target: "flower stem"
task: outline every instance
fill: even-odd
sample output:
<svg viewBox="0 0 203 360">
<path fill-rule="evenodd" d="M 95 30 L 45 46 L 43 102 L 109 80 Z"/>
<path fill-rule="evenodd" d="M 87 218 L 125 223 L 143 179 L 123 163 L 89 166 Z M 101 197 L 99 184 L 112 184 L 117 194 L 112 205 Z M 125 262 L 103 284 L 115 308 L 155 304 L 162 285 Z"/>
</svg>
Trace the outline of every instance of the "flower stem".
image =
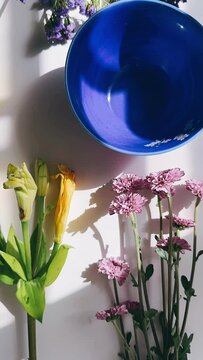
<svg viewBox="0 0 203 360">
<path fill-rule="evenodd" d="M 152 356 L 151 355 L 149 341 L 147 331 L 146 321 L 144 311 L 143 295 L 142 288 L 142 271 L 141 252 L 140 239 L 137 226 L 137 221 L 135 213 L 131 213 L 130 215 L 135 241 L 136 253 L 137 257 L 137 261 L 138 281 L 138 292 L 139 296 L 140 308 L 142 315 L 142 328 L 146 346 L 148 358 L 148 360 L 152 360 Z"/>
<path fill-rule="evenodd" d="M 190 279 L 190 285 L 192 289 L 194 277 L 196 265 L 197 247 L 197 229 L 196 225 L 197 219 L 197 208 L 200 202 L 200 201 L 199 197 L 197 197 L 194 210 L 194 221 L 195 227 L 194 225 L 193 240 L 193 248 L 192 263 Z M 186 301 L 185 311 L 184 314 L 183 321 L 180 334 L 180 340 L 183 337 L 187 320 L 189 309 L 191 298 L 192 297 L 188 297 Z"/>
<path fill-rule="evenodd" d="M 116 305 L 119 305 L 120 304 L 118 292 L 116 280 L 114 277 L 113 282 L 114 290 Z M 122 335 L 122 336 L 125 340 L 125 332 L 124 328 L 123 321 L 122 317 L 120 315 L 119 321 L 120 319 L 120 328 Z M 126 360 L 129 360 L 128 352 L 127 351 L 125 346 L 125 348 L 125 352 Z M 124 343 L 124 347 L 125 345 Z M 126 340 L 125 341 L 126 343 Z"/>
<path fill-rule="evenodd" d="M 176 301 L 176 334 L 178 341 L 177 345 L 175 347 L 175 360 L 179 360 L 179 356 L 180 338 L 180 330 L 179 326 L 180 310 L 180 297 L 179 280 L 179 252 L 177 252 L 177 258 L 175 264 L 175 277 Z"/>
<path fill-rule="evenodd" d="M 40 250 L 41 246 L 42 236 L 44 219 L 45 217 L 45 213 L 44 209 L 45 205 L 45 196 L 37 196 L 37 212 L 38 220 L 37 218 L 38 225 L 38 229 L 36 245 L 36 255 L 33 264 L 33 268 L 32 270 L 34 275 L 36 275 L 36 268 Z"/>
<path fill-rule="evenodd" d="M 28 314 L 27 313 L 27 318 L 28 336 L 29 354 L 29 360 L 37 360 L 36 342 L 36 322 L 34 318 L 33 318 Z"/>
<path fill-rule="evenodd" d="M 172 328 L 171 320 L 172 302 L 172 265 L 173 255 L 172 238 L 173 234 L 172 217 L 172 199 L 170 194 L 168 194 L 167 199 L 168 199 L 169 219 L 169 233 L 168 252 L 168 347 L 170 347 L 170 340 Z"/>
<path fill-rule="evenodd" d="M 154 322 L 152 318 L 150 318 L 150 323 L 154 339 L 157 349 L 160 355 L 161 355 L 162 352 L 160 347 L 158 338 L 157 336 L 155 327 Z M 142 276 L 142 280 L 144 294 L 146 305 L 146 307 L 148 311 L 150 310 L 150 306 L 148 294 L 146 283 L 145 279 L 143 279 L 144 276 Z M 143 268 L 141 269 L 143 270 Z M 141 272 L 143 273 L 143 271 Z"/>
<path fill-rule="evenodd" d="M 166 301 L 165 284 L 165 274 L 164 261 L 161 257 L 160 259 L 161 263 L 161 274 L 162 292 L 162 302 L 163 306 L 164 322 L 164 327 L 166 327 Z M 163 223 L 162 206 L 162 201 L 160 196 L 158 196 L 158 200 L 159 216 L 160 220 L 159 225 L 160 223 L 159 238 L 162 239 L 163 237 Z"/>
<path fill-rule="evenodd" d="M 135 347 L 137 356 L 137 360 L 141 360 L 140 355 L 139 344 L 139 340 L 138 338 L 136 325 L 134 321 L 133 322 L 134 335 L 135 339 Z"/>
<path fill-rule="evenodd" d="M 115 320 L 113 320 L 112 323 L 119 336 L 120 336 L 124 344 L 126 349 L 130 356 L 130 359 L 135 360 L 137 360 L 137 355 L 132 350 L 128 344 L 125 337 L 123 335 L 120 328 L 117 324 Z"/>
<path fill-rule="evenodd" d="M 26 267 L 27 279 L 30 280 L 32 279 L 32 275 L 31 258 L 30 242 L 29 233 L 29 226 L 28 221 L 23 222 L 23 221 L 21 222 L 23 237 L 24 245 L 25 249 Z"/>
</svg>

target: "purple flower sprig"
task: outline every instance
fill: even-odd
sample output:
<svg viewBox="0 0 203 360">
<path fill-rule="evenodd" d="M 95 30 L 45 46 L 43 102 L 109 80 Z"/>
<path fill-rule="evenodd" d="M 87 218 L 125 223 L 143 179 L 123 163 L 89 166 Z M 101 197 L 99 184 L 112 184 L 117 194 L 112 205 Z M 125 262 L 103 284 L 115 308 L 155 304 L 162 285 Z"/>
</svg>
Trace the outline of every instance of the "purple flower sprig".
<svg viewBox="0 0 203 360">
<path fill-rule="evenodd" d="M 181 218 L 174 214 L 172 214 L 172 223 L 173 227 L 177 229 L 178 230 L 183 230 L 187 228 L 190 228 L 195 226 L 195 224 L 194 220 Z M 169 215 L 166 215 L 165 218 L 169 220 Z"/>
<path fill-rule="evenodd" d="M 125 304 L 124 304 L 109 308 L 111 309 L 106 310 L 98 311 L 96 314 L 96 318 L 99 320 L 106 320 L 108 322 L 118 319 L 121 315 L 125 315 L 128 314 L 128 310 Z"/>
<path fill-rule="evenodd" d="M 114 279 L 118 281 L 119 286 L 122 286 L 126 280 L 128 276 L 130 271 L 130 267 L 128 263 L 124 260 L 119 259 L 121 258 L 116 258 L 110 257 L 112 258 L 104 258 L 100 260 L 97 262 L 97 266 L 98 272 L 99 272 L 106 275 L 109 280 L 113 280 Z"/>
<path fill-rule="evenodd" d="M 191 251 L 191 247 L 189 243 L 186 240 L 176 236 L 172 237 L 172 248 L 173 252 L 181 252 L 183 255 L 185 252 L 185 250 L 187 250 Z M 169 238 L 165 239 L 162 239 L 158 240 L 156 245 L 158 248 L 162 248 L 163 250 L 168 251 L 169 249 Z"/>
</svg>

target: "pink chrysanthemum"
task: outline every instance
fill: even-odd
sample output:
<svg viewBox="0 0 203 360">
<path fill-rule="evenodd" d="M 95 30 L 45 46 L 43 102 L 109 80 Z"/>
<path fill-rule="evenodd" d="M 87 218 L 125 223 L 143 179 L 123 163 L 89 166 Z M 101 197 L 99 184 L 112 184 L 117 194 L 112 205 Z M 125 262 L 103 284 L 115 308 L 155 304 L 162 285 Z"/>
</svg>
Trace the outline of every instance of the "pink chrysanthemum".
<svg viewBox="0 0 203 360">
<path fill-rule="evenodd" d="M 139 194 L 135 193 L 125 193 L 115 197 L 113 201 L 111 203 L 109 209 L 109 214 L 112 215 L 116 213 L 118 214 L 122 214 L 129 215 L 129 214 L 134 212 L 138 214 L 142 212 L 143 207 L 147 201 L 147 199 Z"/>
<path fill-rule="evenodd" d="M 192 192 L 192 194 L 198 197 L 199 197 L 200 200 L 203 200 L 203 182 L 195 180 L 187 180 L 186 183 L 186 189 Z"/>
<path fill-rule="evenodd" d="M 148 185 L 148 187 L 153 193 L 158 195 L 164 198 L 169 194 L 174 195 L 175 190 L 174 187 L 174 182 L 178 181 L 182 178 L 181 177 L 185 175 L 184 171 L 178 168 L 173 168 L 175 169 L 170 169 L 157 172 L 151 173 L 146 177 L 146 182 Z"/>
<path fill-rule="evenodd" d="M 130 267 L 128 263 L 124 260 L 119 259 L 121 258 L 116 258 L 110 257 L 112 258 L 104 258 L 98 261 L 97 264 L 98 272 L 102 273 L 106 275 L 107 275 L 108 279 L 116 279 L 119 285 L 122 286 L 128 276 L 130 271 Z"/>
<path fill-rule="evenodd" d="M 104 320 L 109 321 L 117 319 L 119 316 L 123 315 L 128 314 L 128 312 L 127 308 L 125 304 L 123 304 L 111 308 L 107 310 L 99 311 L 96 314 L 96 318 L 100 320 Z"/>
<path fill-rule="evenodd" d="M 191 251 L 191 247 L 188 242 L 184 239 L 180 238 L 176 236 L 174 236 L 173 238 L 172 236 L 172 241 L 173 251 L 179 251 L 184 254 L 185 250 Z M 168 251 L 169 238 L 165 239 L 158 240 L 156 246 L 165 250 Z"/>
<path fill-rule="evenodd" d="M 182 218 L 179 217 L 174 214 L 172 216 L 172 222 L 173 226 L 180 230 L 185 230 L 183 229 L 193 227 L 195 226 L 195 222 L 194 221 L 190 219 L 186 219 Z M 169 215 L 165 216 L 167 218 L 165 219 L 169 219 Z"/>
<path fill-rule="evenodd" d="M 118 177 L 113 179 L 112 182 L 112 190 L 119 194 L 129 192 L 135 192 L 135 191 L 143 189 L 145 186 L 145 180 L 142 178 L 134 174 L 126 173 L 128 174 L 122 174 Z"/>
</svg>

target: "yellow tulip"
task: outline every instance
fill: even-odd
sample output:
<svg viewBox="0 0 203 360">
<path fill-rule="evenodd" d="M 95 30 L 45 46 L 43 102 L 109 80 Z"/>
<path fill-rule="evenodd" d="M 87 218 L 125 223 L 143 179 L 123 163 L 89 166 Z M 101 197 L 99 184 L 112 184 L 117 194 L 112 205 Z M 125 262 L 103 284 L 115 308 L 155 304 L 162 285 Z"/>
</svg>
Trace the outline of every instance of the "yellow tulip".
<svg viewBox="0 0 203 360">
<path fill-rule="evenodd" d="M 33 203 L 37 192 L 37 187 L 32 176 L 28 170 L 26 164 L 22 162 L 22 168 L 16 166 L 12 164 L 9 164 L 7 170 L 7 176 L 8 180 L 2 185 L 6 189 L 14 189 L 15 191 L 19 209 L 19 216 L 21 221 L 24 222 L 29 220 L 31 216 Z"/>
<path fill-rule="evenodd" d="M 65 230 L 66 226 L 67 219 L 70 207 L 71 200 L 75 189 L 75 173 L 64 165 L 58 165 L 59 173 L 55 176 L 52 178 L 56 179 L 60 177 L 60 188 L 59 195 L 56 207 L 55 216 L 55 228 L 54 241 L 56 244 L 60 244 Z"/>
</svg>

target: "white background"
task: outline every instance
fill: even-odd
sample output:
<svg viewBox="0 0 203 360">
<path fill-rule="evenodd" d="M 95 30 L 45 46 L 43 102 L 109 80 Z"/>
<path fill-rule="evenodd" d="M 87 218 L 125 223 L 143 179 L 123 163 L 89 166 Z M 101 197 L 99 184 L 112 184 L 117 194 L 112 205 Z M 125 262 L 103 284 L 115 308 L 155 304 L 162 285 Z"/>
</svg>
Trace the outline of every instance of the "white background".
<svg viewBox="0 0 203 360">
<path fill-rule="evenodd" d="M 43 324 L 37 326 L 39 360 L 116 360 L 119 344 L 111 325 L 95 319 L 95 311 L 107 308 L 112 304 L 112 293 L 110 288 L 101 276 L 96 275 L 95 262 L 103 256 L 125 256 L 134 268 L 133 243 L 127 220 L 108 215 L 108 206 L 112 196 L 108 186 L 102 187 L 113 177 L 124 171 L 145 175 L 150 172 L 173 167 L 181 167 L 186 173 L 187 177 L 203 180 L 202 153 L 202 134 L 188 144 L 170 153 L 149 157 L 142 157 L 123 155 L 105 148 L 87 135 L 75 119 L 69 107 L 64 88 L 64 65 L 69 44 L 47 47 L 38 11 L 31 10 L 32 0 L 25 6 L 18 1 L 12 0 L 1 0 L 0 5 L 0 183 L 5 182 L 7 165 L 10 161 L 18 165 L 24 160 L 32 170 L 35 157 L 42 157 L 48 162 L 52 173 L 56 171 L 56 164 L 61 161 L 75 170 L 77 178 L 77 189 L 74 195 L 70 213 L 68 229 L 63 241 L 74 246 L 62 273 L 54 285 L 47 289 L 47 304 Z M 0 284 L 0 360 L 18 360 L 27 358 L 26 316 L 15 300 L 15 288 Z M 188 333 L 195 332 L 190 360 L 201 360 L 202 356 L 203 286 L 202 279 L 203 263 L 200 259 L 196 273 L 195 286 L 198 295 L 192 303 L 188 326 Z M 140 216 L 140 227 L 144 240 L 146 262 L 152 261 L 157 265 L 154 279 L 149 289 L 153 307 L 160 304 L 160 281 L 159 266 L 150 243 L 150 232 L 157 233 L 157 208 L 152 200 L 150 222 L 146 223 L 149 215 L 146 211 Z M 0 190 L 0 220 L 2 231 L 6 235 L 12 222 L 20 235 L 20 229 L 17 219 L 17 209 L 13 191 L 3 190 L 1 185 Z M 179 198 L 176 202 L 176 210 L 182 215 L 192 216 L 191 196 L 182 195 L 180 190 Z M 183 8 L 203 23 L 203 0 L 188 0 L 188 4 Z M 191 262 L 190 256 L 185 254 L 182 264 L 182 272 L 188 273 Z M 201 204 L 199 211 L 199 248 L 201 248 L 202 222 L 203 209 Z M 126 287 L 121 294 L 123 300 L 130 296 Z M 186 231 L 185 238 L 189 241 L 191 233 Z"/>
</svg>

